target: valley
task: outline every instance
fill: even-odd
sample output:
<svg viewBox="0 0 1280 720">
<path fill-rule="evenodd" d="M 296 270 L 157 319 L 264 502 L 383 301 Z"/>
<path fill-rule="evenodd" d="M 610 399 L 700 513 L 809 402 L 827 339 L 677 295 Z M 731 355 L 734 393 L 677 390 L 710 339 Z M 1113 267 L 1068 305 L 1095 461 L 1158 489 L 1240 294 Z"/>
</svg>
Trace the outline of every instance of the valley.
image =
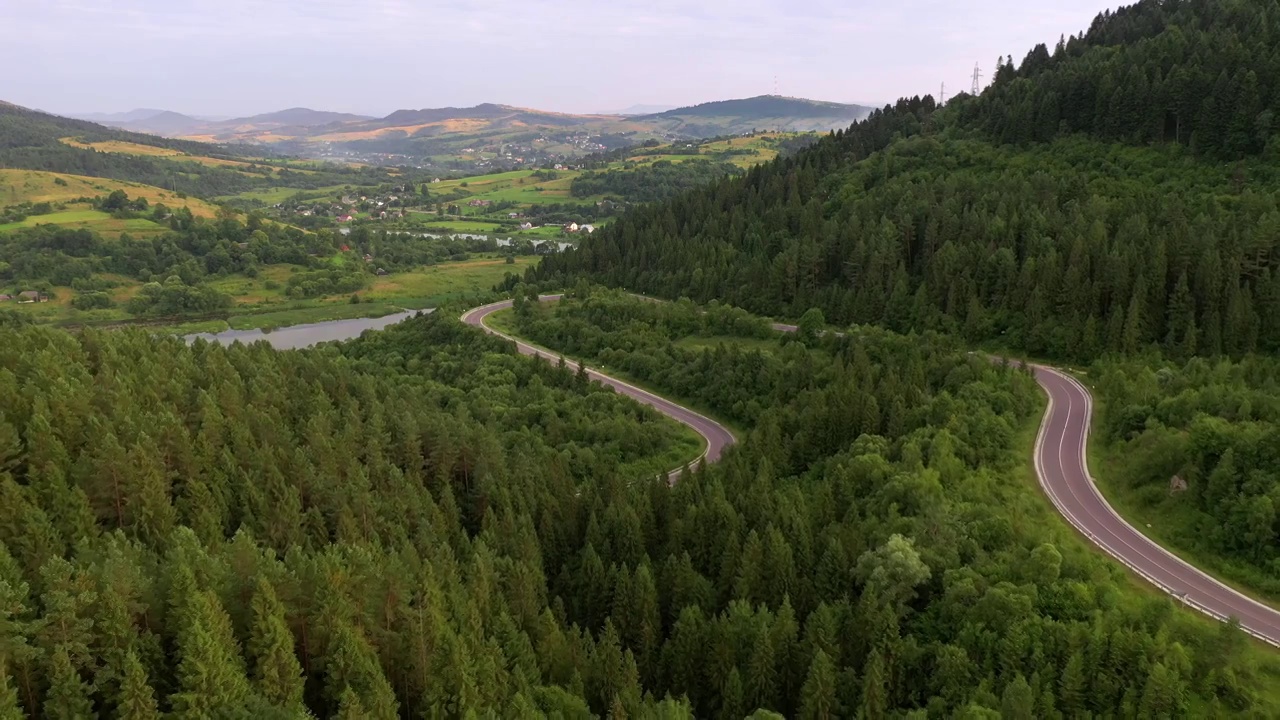
<svg viewBox="0 0 1280 720">
<path fill-rule="evenodd" d="M 65 117 L 0 102 L 0 686 L 0 718 L 633 718 L 759 720 L 1280 717 L 1280 80 L 1280 0 L 1141 0 L 1079 18 L 1065 7 L 836 6 L 666 7 L 634 13 L 555 0 L 555 16 L 591 19 L 590 32 L 548 31 L 549 8 L 385 5 L 349 8 L 262 6 L 245 18 L 190 5 L 107 13 L 23 5 L 0 12 L 22 28 L 0 52 L 16 61 L 15 93 L 44 108 L 198 107 L 202 117 L 159 109 Z M 833 97 L 876 96 L 892 84 L 902 99 L 879 108 L 785 97 L 779 87 Z M 188 86 L 137 82 L 146 53 L 189 75 Z M 113 32 L 112 81 L 76 58 Z M 1001 58 L 972 68 L 972 92 L 954 92 L 954 54 Z M 66 48 L 24 65 L 32 39 L 56 26 Z M 550 112 L 532 107 L 626 108 L 630 113 Z M 216 55 L 216 76 L 192 64 Z"/>
</svg>

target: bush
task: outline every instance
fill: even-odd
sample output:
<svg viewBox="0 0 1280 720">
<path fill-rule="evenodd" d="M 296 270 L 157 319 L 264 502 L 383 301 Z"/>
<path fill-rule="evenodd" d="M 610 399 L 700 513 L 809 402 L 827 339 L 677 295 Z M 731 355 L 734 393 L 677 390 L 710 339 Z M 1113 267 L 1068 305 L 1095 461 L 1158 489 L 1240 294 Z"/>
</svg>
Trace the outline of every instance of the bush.
<svg viewBox="0 0 1280 720">
<path fill-rule="evenodd" d="M 72 307 L 78 310 L 85 310 L 104 309 L 112 307 L 115 305 L 114 301 L 107 293 L 94 291 L 79 295 L 71 300 Z"/>
</svg>

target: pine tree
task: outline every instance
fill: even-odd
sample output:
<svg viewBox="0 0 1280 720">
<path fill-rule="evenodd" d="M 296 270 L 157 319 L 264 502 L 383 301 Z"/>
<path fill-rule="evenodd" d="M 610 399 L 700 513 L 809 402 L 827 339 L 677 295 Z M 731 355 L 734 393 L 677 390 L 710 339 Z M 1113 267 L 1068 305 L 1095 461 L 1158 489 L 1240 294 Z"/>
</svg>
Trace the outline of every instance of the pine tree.
<svg viewBox="0 0 1280 720">
<path fill-rule="evenodd" d="M 294 650 L 294 638 L 287 625 L 283 606 L 279 601 L 270 582 L 260 575 L 257 579 L 252 602 L 252 626 L 247 645 L 255 687 L 266 700 L 280 707 L 297 707 L 301 706 L 304 681 L 301 667 Z"/>
<path fill-rule="evenodd" d="M 1085 693 L 1087 689 L 1087 681 L 1084 670 L 1084 659 L 1080 651 L 1075 651 L 1070 657 L 1061 675 L 1058 697 L 1063 711 L 1069 715 L 1085 712 Z"/>
<path fill-rule="evenodd" d="M 91 690 L 82 679 L 65 647 L 60 646 L 52 652 L 49 670 L 49 689 L 43 705 L 44 716 L 54 720 L 82 720 L 96 718 L 90 696 Z"/>
<path fill-rule="evenodd" d="M 249 686 L 231 630 L 230 621 L 215 596 L 206 591 L 195 591 L 187 601 L 186 611 L 179 621 L 184 624 L 177 629 L 177 645 L 179 661 L 177 669 L 178 690 L 170 699 L 176 716 L 194 718 L 201 717 L 216 709 L 237 707 L 249 695 Z"/>
<path fill-rule="evenodd" d="M 66 655 L 77 671 L 91 669 L 94 664 L 91 630 L 93 626 L 92 609 L 97 597 L 91 578 L 63 558 L 52 558 L 41 570 L 42 585 L 46 588 L 41 597 L 44 610 L 39 638 L 40 644 L 47 653 L 61 652 Z"/>
<path fill-rule="evenodd" d="M 1186 687 L 1176 673 L 1161 662 L 1156 662 L 1150 668 L 1146 683 L 1143 689 L 1138 711 L 1139 717 L 1150 718 L 1183 717 L 1186 713 Z"/>
<path fill-rule="evenodd" d="M 773 709 L 777 707 L 777 668 L 771 638 L 767 632 L 761 632 L 757 637 L 748 662 L 747 670 L 746 697 L 751 708 L 768 708 Z"/>
<path fill-rule="evenodd" d="M 2 655 L 0 655 L 0 720 L 23 720 L 25 716 L 19 702 L 17 690 L 9 673 L 8 666 Z"/>
<path fill-rule="evenodd" d="M 160 716 L 154 691 L 150 684 L 145 670 L 135 653 L 131 651 L 126 654 L 123 669 L 123 677 L 121 681 L 119 696 L 116 703 L 117 716 L 123 720 L 157 720 Z"/>
<path fill-rule="evenodd" d="M 350 689 L 355 691 L 360 701 L 360 705 L 373 719 L 394 718 L 398 712 L 398 705 L 394 693 L 379 664 L 374 650 L 361 632 L 343 621 L 335 630 L 325 660 L 325 684 L 333 701 L 340 703 L 344 693 Z M 469 708 L 472 704 L 464 698 L 462 705 Z"/>
<path fill-rule="evenodd" d="M 38 630 L 41 623 L 30 618 L 28 590 L 26 583 L 22 582 L 16 561 L 9 555 L 4 545 L 0 543 L 0 667 L 0 675 L 12 675 L 13 690 L 21 696 L 23 705 L 27 707 L 37 707 L 38 677 L 38 667 L 41 663 L 43 652 L 30 644 L 29 639 L 34 631 Z"/>
<path fill-rule="evenodd" d="M 723 720 L 737 720 L 744 717 L 748 710 L 742 680 L 737 668 L 735 666 L 728 675 L 721 692 L 719 718 Z"/>
<path fill-rule="evenodd" d="M 864 670 L 862 704 L 862 714 L 869 720 L 880 720 L 886 716 L 889 701 L 888 694 L 888 672 L 884 658 L 880 648 L 875 648 L 869 655 Z"/>
<path fill-rule="evenodd" d="M 335 715 L 335 720 L 369 720 L 370 717 L 365 710 L 359 696 L 352 688 L 348 686 L 340 694 L 337 713 Z"/>
<path fill-rule="evenodd" d="M 1007 720 L 1031 720 L 1035 718 L 1034 699 L 1032 688 L 1021 674 L 1017 674 L 1014 680 L 1007 685 L 1001 698 L 1001 716 Z"/>
<path fill-rule="evenodd" d="M 820 649 L 815 652 L 801 692 L 801 703 L 799 717 L 803 720 L 829 720 L 840 716 L 840 707 L 838 703 L 836 669 L 827 654 Z"/>
</svg>

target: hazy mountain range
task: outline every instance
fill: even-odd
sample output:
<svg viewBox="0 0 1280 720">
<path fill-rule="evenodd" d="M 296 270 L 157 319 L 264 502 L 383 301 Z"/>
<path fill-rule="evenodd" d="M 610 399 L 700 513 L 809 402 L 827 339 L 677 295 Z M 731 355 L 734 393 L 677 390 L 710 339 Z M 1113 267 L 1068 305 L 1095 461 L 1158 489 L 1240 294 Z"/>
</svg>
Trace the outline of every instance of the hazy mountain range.
<svg viewBox="0 0 1280 720">
<path fill-rule="evenodd" d="M 761 129 L 802 131 L 839 129 L 868 114 L 869 107 L 776 96 L 762 96 L 754 98 L 713 102 L 684 108 L 640 104 L 609 114 L 567 114 L 489 103 L 467 108 L 400 109 L 382 118 L 299 108 L 246 117 L 225 119 L 191 116 L 167 110 L 139 109 L 124 113 L 85 113 L 73 116 L 132 131 L 217 142 L 350 142 L 434 138 L 455 133 L 486 134 L 496 130 L 557 131 L 579 128 L 590 134 L 630 133 L 666 136 L 702 137 Z"/>
</svg>

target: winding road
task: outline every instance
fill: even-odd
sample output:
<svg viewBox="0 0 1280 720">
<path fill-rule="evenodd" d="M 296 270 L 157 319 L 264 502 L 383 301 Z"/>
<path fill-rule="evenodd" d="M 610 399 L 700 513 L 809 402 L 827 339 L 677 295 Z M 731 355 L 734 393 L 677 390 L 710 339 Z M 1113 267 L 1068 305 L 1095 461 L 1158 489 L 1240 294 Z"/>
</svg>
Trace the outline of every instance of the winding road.
<svg viewBox="0 0 1280 720">
<path fill-rule="evenodd" d="M 1243 630 L 1263 641 L 1280 648 L 1280 612 L 1228 587 L 1156 544 L 1123 519 L 1102 496 L 1089 472 L 1085 456 L 1094 403 L 1087 389 L 1072 376 L 1048 366 L 1032 365 L 1036 380 L 1049 396 L 1048 407 L 1040 427 L 1034 451 L 1034 464 L 1043 490 L 1063 516 L 1090 541 L 1137 574 L 1190 607 L 1220 620 L 1237 617 Z M 706 440 L 706 450 L 692 465 L 704 459 L 714 463 L 736 439 L 722 424 L 663 397 L 587 368 L 588 376 L 694 429 Z M 491 313 L 513 307 L 511 299 L 473 309 L 462 315 L 462 321 L 515 343 L 520 353 L 558 362 L 560 356 L 490 328 L 483 322 Z M 794 332 L 796 326 L 777 324 L 773 326 L 781 332 Z M 541 300 L 558 300 L 562 295 L 543 295 Z M 669 472 L 669 480 L 675 482 L 680 469 Z M 566 359 L 566 363 L 577 371 L 578 364 Z"/>
<path fill-rule="evenodd" d="M 697 412 L 643 389 L 588 368 L 586 372 L 590 378 L 642 403 L 688 426 L 704 438 L 706 446 L 702 454 L 689 463 L 690 468 L 702 461 L 713 462 L 719 460 L 724 449 L 737 442 L 732 433 L 721 424 Z M 491 328 L 484 323 L 484 319 L 495 312 L 510 308 L 514 305 L 511 299 L 471 309 L 460 318 L 464 323 L 479 327 L 489 333 L 513 342 L 521 354 L 539 357 L 551 362 L 558 362 L 561 356 L 534 346 Z M 683 470 L 683 466 L 668 472 L 668 481 L 674 482 Z M 544 295 L 539 298 L 544 301 L 559 300 L 562 295 Z M 566 358 L 566 364 L 576 372 L 579 368 L 579 363 Z"/>
<path fill-rule="evenodd" d="M 1246 632 L 1272 645 L 1280 647 L 1280 612 L 1232 589 L 1169 552 L 1141 533 L 1118 514 L 1100 493 L 1088 469 L 1086 451 L 1094 401 L 1087 389 L 1074 377 L 1050 367 L 1035 365 L 1033 369 L 1038 382 L 1048 395 L 1049 404 L 1037 438 L 1034 459 L 1041 486 L 1062 515 L 1093 543 L 1136 573 L 1190 607 L 1220 620 L 1236 617 Z"/>
</svg>

